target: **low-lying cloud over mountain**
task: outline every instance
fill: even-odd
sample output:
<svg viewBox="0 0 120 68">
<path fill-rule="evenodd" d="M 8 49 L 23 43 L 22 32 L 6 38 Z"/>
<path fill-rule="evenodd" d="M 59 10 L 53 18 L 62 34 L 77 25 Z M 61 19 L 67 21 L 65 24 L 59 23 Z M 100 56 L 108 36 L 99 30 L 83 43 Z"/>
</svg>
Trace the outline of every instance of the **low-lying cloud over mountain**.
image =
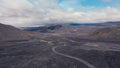
<svg viewBox="0 0 120 68">
<path fill-rule="evenodd" d="M 83 23 L 93 23 L 98 22 L 115 21 L 120 21 L 120 10 L 119 5 L 120 1 L 118 0 L 112 1 L 114 0 L 0 0 L 0 22 L 5 23 L 3 24 L 8 24 L 19 27 L 24 26 L 35 26 L 42 25 L 50 23 L 66 23 L 70 22 Z"/>
</svg>

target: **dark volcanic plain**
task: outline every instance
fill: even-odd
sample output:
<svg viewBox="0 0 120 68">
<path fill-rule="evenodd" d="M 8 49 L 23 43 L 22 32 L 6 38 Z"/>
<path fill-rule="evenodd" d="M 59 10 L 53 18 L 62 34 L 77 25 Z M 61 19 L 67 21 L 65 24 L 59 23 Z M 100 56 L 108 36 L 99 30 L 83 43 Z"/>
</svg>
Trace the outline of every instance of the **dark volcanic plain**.
<svg viewBox="0 0 120 68">
<path fill-rule="evenodd" d="M 27 33 L 22 34 L 23 37 L 27 37 L 27 39 L 24 38 L 23 40 L 10 40 L 10 39 L 5 41 L 5 40 L 0 41 L 0 68 L 120 68 L 120 64 L 119 66 L 120 60 L 120 38 L 117 37 L 120 37 L 119 30 L 120 28 L 118 27 L 109 27 L 105 28 L 101 27 L 98 29 L 90 32 L 92 32 L 93 33 L 87 34 L 89 33 L 88 31 L 83 31 L 85 32 L 83 36 L 82 33 L 78 33 L 83 29 L 83 25 L 82 27 L 71 27 L 72 29 L 70 30 L 70 27 L 67 26 L 69 29 L 68 31 L 73 31 L 75 32 L 67 33 L 63 31 L 61 31 L 63 33 L 59 33 L 57 33 L 58 30 L 54 30 L 55 32 L 49 33 L 51 32 L 47 33 L 32 32 L 25 34 Z M 117 33 L 116 38 L 115 36 L 111 37 L 108 37 L 114 35 L 114 33 Z M 109 28 L 112 30 L 108 30 L 104 31 L 103 30 L 107 29 Z M 81 59 L 86 62 L 79 61 L 80 58 Z M 92 27 L 92 29 L 98 27 Z M 60 32 L 60 28 L 61 29 L 64 29 L 60 27 L 59 31 Z M 88 27 L 89 29 L 90 31 L 90 27 Z M 110 28 L 114 28 L 114 30 L 112 29 Z M 104 38 L 104 36 L 108 36 Z M 87 27 L 85 27 L 86 29 L 87 30 Z M 109 31 L 106 33 L 104 32 Z M 76 31 L 79 30 L 79 32 Z M 65 30 L 67 30 L 66 28 Z M 29 40 L 28 38 L 29 36 Z M 76 59 L 77 57 L 78 59 Z M 111 32 L 112 31 L 114 32 Z"/>
</svg>

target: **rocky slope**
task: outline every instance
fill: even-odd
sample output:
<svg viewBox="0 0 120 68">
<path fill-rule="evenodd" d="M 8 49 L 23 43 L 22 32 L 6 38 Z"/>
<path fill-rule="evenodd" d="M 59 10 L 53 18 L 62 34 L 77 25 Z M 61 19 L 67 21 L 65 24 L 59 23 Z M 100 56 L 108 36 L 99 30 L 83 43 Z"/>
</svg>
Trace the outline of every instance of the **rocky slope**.
<svg viewBox="0 0 120 68">
<path fill-rule="evenodd" d="M 0 24 L 0 40 L 14 40 L 27 39 L 28 37 L 24 35 L 28 32 L 26 32 L 21 30 L 9 25 Z"/>
</svg>

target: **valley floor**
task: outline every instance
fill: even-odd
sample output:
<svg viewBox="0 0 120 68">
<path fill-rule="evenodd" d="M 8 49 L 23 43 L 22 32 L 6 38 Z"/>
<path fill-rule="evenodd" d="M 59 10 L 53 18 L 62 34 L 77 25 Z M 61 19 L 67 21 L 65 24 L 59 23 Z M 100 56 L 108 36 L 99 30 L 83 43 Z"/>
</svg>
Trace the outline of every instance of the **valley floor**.
<svg viewBox="0 0 120 68">
<path fill-rule="evenodd" d="M 97 42 L 93 42 L 78 40 L 74 40 L 66 38 L 59 38 L 54 37 L 50 38 L 49 36 L 49 38 L 29 40 L 30 41 L 21 41 L 13 42 L 15 41 L 0 42 L 0 68 L 120 68 L 120 64 L 119 66 L 120 60 L 120 46 L 119 44 L 111 43 Z"/>
</svg>

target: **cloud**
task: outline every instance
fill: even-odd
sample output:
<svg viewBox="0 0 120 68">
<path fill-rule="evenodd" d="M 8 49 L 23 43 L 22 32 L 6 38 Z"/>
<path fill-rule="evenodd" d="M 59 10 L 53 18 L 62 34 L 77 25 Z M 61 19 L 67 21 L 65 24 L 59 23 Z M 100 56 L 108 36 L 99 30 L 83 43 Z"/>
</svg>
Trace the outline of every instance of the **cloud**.
<svg viewBox="0 0 120 68">
<path fill-rule="evenodd" d="M 104 2 L 112 2 L 114 0 L 101 0 Z"/>
<path fill-rule="evenodd" d="M 26 0 L 19 0 L 21 1 L 17 0 L 1 0 L 0 6 L 8 9 L 20 9 L 25 8 L 23 9 L 27 8 L 25 9 L 30 8 L 33 7 L 31 6 L 33 5 Z"/>
<path fill-rule="evenodd" d="M 81 6 L 77 8 L 80 10 L 74 10 L 74 7 L 70 8 L 69 6 L 69 9 L 65 9 L 62 7 L 60 5 L 56 0 L 0 0 L 0 22 L 5 24 L 9 24 L 17 27 L 32 26 L 37 26 L 46 24 L 51 23 L 66 23 L 70 22 L 83 23 L 94 23 L 98 22 L 98 23 L 102 22 L 111 21 L 120 21 L 120 9 L 115 7 L 106 7 L 102 8 L 94 7 L 87 7 Z"/>
</svg>

